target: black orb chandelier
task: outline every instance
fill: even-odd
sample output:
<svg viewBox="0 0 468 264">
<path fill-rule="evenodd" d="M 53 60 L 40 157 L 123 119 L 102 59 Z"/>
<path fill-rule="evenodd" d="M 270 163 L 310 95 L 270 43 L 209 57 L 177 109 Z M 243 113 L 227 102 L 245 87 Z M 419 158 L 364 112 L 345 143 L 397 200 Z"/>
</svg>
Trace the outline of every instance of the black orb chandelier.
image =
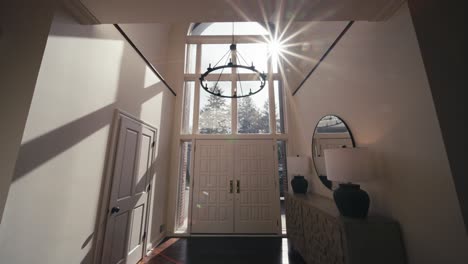
<svg viewBox="0 0 468 264">
<path fill-rule="evenodd" d="M 210 62 L 208 69 L 199 77 L 201 87 L 210 94 L 220 97 L 227 98 L 241 98 L 251 96 L 260 92 L 265 87 L 267 76 L 263 71 L 263 73 L 256 69 L 252 62 L 249 67 L 247 62 L 237 49 L 234 39 L 234 22 L 233 24 L 232 44 L 231 44 L 229 49 L 223 57 L 212 67 Z M 225 69 L 231 69 L 231 73 L 235 73 L 237 80 L 237 85 L 231 95 L 223 94 L 219 88 L 218 84 Z M 251 72 L 250 76 L 254 75 L 254 78 L 242 81 L 238 69 L 244 69 Z M 247 82 L 252 83 L 253 80 L 256 85 L 250 85 L 243 87 L 243 82 Z M 209 82 L 213 83 L 213 81 L 209 81 L 214 79 L 214 85 L 209 86 Z M 224 60 L 224 65 L 219 65 L 219 63 Z M 244 65 L 239 63 L 242 59 Z M 209 76 L 214 76 L 214 78 L 206 78 Z"/>
</svg>

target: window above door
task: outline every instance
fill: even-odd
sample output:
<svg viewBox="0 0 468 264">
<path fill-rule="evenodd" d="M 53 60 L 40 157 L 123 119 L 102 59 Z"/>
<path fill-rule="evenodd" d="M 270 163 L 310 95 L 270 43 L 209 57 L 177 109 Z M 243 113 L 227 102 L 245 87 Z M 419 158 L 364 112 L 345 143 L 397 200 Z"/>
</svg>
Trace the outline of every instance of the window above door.
<svg viewBox="0 0 468 264">
<path fill-rule="evenodd" d="M 257 22 L 222 22 L 220 23 L 200 23 L 193 25 L 187 37 L 186 48 L 185 81 L 182 108 L 182 120 L 180 134 L 185 135 L 236 135 L 257 134 L 267 135 L 286 133 L 285 110 L 285 101 L 282 80 L 278 70 L 280 61 L 270 50 L 271 44 L 268 40 L 268 30 Z M 258 94 L 244 98 L 235 99 L 223 98 L 210 94 L 200 87 L 199 76 L 209 67 L 210 63 L 214 63 L 225 54 L 233 40 L 232 31 L 234 23 L 234 41 L 244 58 L 232 57 L 233 61 L 244 64 L 253 64 L 258 70 L 267 74 L 268 78 L 266 85 Z M 211 81 L 217 84 L 217 88 L 225 95 L 231 94 L 236 90 L 247 89 L 255 82 L 249 81 L 252 77 L 247 71 L 232 72 L 228 69 Z"/>
</svg>

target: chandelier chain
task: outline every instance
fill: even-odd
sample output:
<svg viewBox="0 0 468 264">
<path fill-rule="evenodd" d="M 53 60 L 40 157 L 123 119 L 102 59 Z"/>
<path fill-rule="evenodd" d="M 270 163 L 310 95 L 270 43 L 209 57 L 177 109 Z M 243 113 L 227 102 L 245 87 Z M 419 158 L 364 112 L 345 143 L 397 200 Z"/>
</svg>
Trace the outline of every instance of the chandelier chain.
<svg viewBox="0 0 468 264">
<path fill-rule="evenodd" d="M 219 61 L 220 63 L 222 59 L 223 60 L 226 56 L 226 55 L 230 54 L 230 50 L 229 50 L 222 56 L 224 57 L 220 57 L 222 58 L 213 66 L 213 68 L 217 66 L 219 63 Z"/>
<path fill-rule="evenodd" d="M 238 72 L 237 71 L 238 80 L 237 84 L 238 82 L 240 87 L 241 93 L 241 94 L 245 94 L 243 93 L 242 82 L 242 81 L 240 76 Z"/>
<path fill-rule="evenodd" d="M 236 54 L 240 56 L 240 57 L 244 62 L 247 66 L 248 65 L 250 64 L 247 62 L 239 51 L 238 50 Z"/>
<path fill-rule="evenodd" d="M 232 44 L 236 43 L 234 41 L 234 22 L 232 22 Z"/>
<path fill-rule="evenodd" d="M 232 26 L 232 43 L 228 51 L 220 58 L 216 64 L 212 67 L 210 63 L 206 72 L 202 73 L 199 79 L 200 81 L 200 86 L 207 92 L 213 95 L 225 98 L 241 98 L 254 95 L 260 92 L 266 86 L 266 74 L 261 72 L 254 67 L 253 62 L 249 65 L 247 61 L 241 53 L 237 50 L 235 42 L 235 24 L 233 21 Z M 222 95 L 219 87 L 218 86 L 221 78 L 226 68 L 232 69 L 231 74 L 233 76 L 237 76 L 237 82 L 233 83 L 234 91 L 229 95 Z M 239 72 L 240 67 L 241 68 L 254 73 L 258 79 L 259 83 L 259 87 L 252 91 L 252 88 L 244 94 L 241 76 Z M 208 87 L 208 82 L 205 78 L 213 72 L 221 70 L 213 87 Z M 218 66 L 220 62 L 226 59 L 225 65 Z M 245 62 L 245 66 L 241 64 Z"/>
<path fill-rule="evenodd" d="M 221 77 L 223 73 L 225 68 L 222 68 L 221 71 L 221 73 L 220 73 L 216 82 L 214 88 L 216 88 L 216 86 L 218 90 L 218 93 L 220 93 L 220 91 L 219 87 L 218 87 L 217 86 L 219 82 Z M 227 63 L 227 60 L 226 61 Z"/>
</svg>

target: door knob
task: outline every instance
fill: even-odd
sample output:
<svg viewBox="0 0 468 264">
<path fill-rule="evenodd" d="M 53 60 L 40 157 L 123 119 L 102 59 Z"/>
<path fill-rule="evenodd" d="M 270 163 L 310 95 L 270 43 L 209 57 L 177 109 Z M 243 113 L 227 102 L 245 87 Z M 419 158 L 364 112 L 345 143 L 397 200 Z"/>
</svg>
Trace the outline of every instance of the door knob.
<svg viewBox="0 0 468 264">
<path fill-rule="evenodd" d="M 120 208 L 118 207 L 113 207 L 111 210 L 111 214 L 114 214 L 119 212 L 120 210 Z"/>
</svg>

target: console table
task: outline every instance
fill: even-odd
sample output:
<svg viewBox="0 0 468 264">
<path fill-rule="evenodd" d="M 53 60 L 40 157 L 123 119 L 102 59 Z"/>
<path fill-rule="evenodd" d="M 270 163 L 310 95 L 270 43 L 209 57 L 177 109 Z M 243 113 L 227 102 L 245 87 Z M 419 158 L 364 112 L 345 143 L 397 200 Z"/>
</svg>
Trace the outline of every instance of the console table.
<svg viewBox="0 0 468 264">
<path fill-rule="evenodd" d="M 358 219 L 341 217 L 333 200 L 318 195 L 286 193 L 286 219 L 287 231 L 290 247 L 302 256 L 307 264 L 376 264 L 402 264 L 407 263 L 398 222 L 382 217 L 369 217 L 365 219 Z"/>
</svg>

